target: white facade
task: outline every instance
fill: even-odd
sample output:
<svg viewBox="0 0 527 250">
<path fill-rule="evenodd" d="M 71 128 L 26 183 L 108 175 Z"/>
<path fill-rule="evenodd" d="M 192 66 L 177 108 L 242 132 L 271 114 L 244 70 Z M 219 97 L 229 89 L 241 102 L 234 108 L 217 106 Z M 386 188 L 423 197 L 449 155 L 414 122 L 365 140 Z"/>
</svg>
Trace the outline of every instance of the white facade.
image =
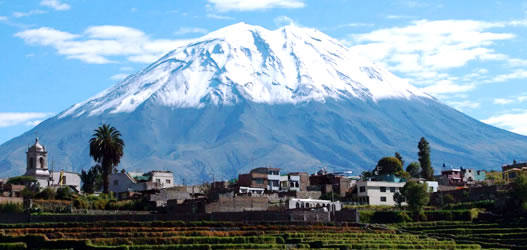
<svg viewBox="0 0 527 250">
<path fill-rule="evenodd" d="M 160 187 L 161 188 L 169 188 L 174 186 L 174 182 L 173 173 L 169 171 L 152 171 L 149 173 L 151 177 L 151 181 L 158 184 Z"/>
<path fill-rule="evenodd" d="M 48 167 L 47 152 L 44 146 L 41 145 L 38 138 L 36 138 L 34 145 L 28 148 L 26 155 L 27 159 L 26 160 L 27 164 L 25 176 L 34 176 L 42 189 L 51 186 L 73 186 L 78 191 L 80 191 L 81 185 L 81 179 L 79 174 L 71 172 L 61 171 L 49 171 Z"/>
<path fill-rule="evenodd" d="M 49 186 L 49 181 L 50 175 L 47 164 L 47 152 L 44 146 L 39 143 L 39 140 L 37 136 L 33 145 L 27 149 L 26 155 L 26 163 L 27 163 L 25 175 L 35 177 L 37 181 L 42 188 Z"/>
<path fill-rule="evenodd" d="M 300 181 L 301 183 L 300 176 L 298 175 L 289 175 L 289 190 L 292 191 L 300 191 Z"/>
<path fill-rule="evenodd" d="M 374 181 L 358 181 L 356 185 L 357 191 L 357 196 L 361 204 L 376 205 L 380 205 L 395 206 L 396 204 L 393 198 L 394 194 L 401 191 L 399 190 L 407 183 L 403 182 L 396 182 Z"/>
<path fill-rule="evenodd" d="M 145 188 L 144 187 L 141 183 L 137 183 L 137 181 L 127 173 L 124 173 L 120 172 L 122 173 L 117 173 L 109 175 L 109 189 L 111 192 L 118 193 L 126 192 L 131 191 L 141 191 Z"/>
<path fill-rule="evenodd" d="M 317 209 L 317 208 L 321 209 L 325 208 L 327 212 L 328 211 L 340 211 L 342 208 L 341 203 L 338 201 L 334 202 L 327 200 L 304 199 L 303 199 L 292 198 L 288 200 L 288 209 Z"/>
<path fill-rule="evenodd" d="M 427 183 L 427 188 L 429 193 L 433 193 L 438 191 L 438 182 L 436 181 L 425 181 L 426 185 Z"/>
<path fill-rule="evenodd" d="M 280 189 L 280 179 L 281 181 L 280 171 L 277 169 L 269 169 L 267 176 L 268 182 L 268 190 L 273 191 L 279 191 Z"/>
<path fill-rule="evenodd" d="M 81 187 L 81 179 L 79 174 L 71 172 L 63 171 L 53 171 L 51 172 L 50 173 L 50 186 L 73 186 L 78 191 L 80 191 Z"/>
<path fill-rule="evenodd" d="M 246 187 L 240 186 L 239 189 L 239 193 L 244 194 L 260 195 L 264 194 L 265 190 L 266 189 L 260 188 L 256 188 Z"/>
</svg>

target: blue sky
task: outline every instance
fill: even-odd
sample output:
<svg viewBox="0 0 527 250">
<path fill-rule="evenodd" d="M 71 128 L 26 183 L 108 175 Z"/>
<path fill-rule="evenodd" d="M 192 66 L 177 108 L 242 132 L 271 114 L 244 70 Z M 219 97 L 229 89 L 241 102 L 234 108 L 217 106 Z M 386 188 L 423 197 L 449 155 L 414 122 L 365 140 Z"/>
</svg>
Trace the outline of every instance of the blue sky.
<svg viewBox="0 0 527 250">
<path fill-rule="evenodd" d="M 243 22 L 272 29 L 291 23 L 301 26 L 315 28 L 339 40 L 357 52 L 386 67 L 391 71 L 446 103 L 481 121 L 522 134 L 527 135 L 527 13 L 527 1 L 416 1 L 400 0 L 378 1 L 328 0 L 154 0 L 150 1 L 132 0 L 0 0 L 0 144 L 30 129 L 41 121 L 111 86 L 127 75 L 138 71 L 183 41 L 234 23 Z"/>
</svg>

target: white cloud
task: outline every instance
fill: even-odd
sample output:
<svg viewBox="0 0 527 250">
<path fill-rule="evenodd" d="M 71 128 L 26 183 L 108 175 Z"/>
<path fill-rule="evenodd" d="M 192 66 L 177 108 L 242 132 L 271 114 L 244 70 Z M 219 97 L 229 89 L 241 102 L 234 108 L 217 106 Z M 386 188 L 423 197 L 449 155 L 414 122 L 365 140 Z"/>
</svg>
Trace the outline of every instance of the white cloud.
<svg viewBox="0 0 527 250">
<path fill-rule="evenodd" d="M 120 81 L 124 79 L 128 76 L 129 76 L 129 74 L 121 73 L 113 75 L 110 78 L 111 80 L 116 81 Z"/>
<path fill-rule="evenodd" d="M 492 78 L 485 81 L 483 82 L 488 83 L 495 83 L 504 82 L 515 79 L 526 79 L 527 77 L 527 70 L 522 69 L 518 69 L 510 73 L 497 75 Z"/>
<path fill-rule="evenodd" d="M 0 16 L 0 21 L 8 21 L 8 17 L 4 16 Z"/>
<path fill-rule="evenodd" d="M 475 87 L 473 84 L 464 85 L 460 85 L 456 84 L 449 80 L 441 80 L 435 84 L 422 88 L 421 89 L 427 93 L 432 95 L 445 94 L 464 92 L 471 90 Z"/>
<path fill-rule="evenodd" d="M 250 11 L 263 9 L 280 8 L 303 8 L 305 5 L 303 0 L 208 0 L 209 3 L 213 5 L 214 9 L 215 9 L 221 12 L 234 11 Z"/>
<path fill-rule="evenodd" d="M 68 4 L 64 3 L 62 3 L 58 0 L 42 0 L 40 3 L 41 6 L 44 6 L 52 8 L 58 11 L 63 11 L 68 10 L 72 7 Z"/>
<path fill-rule="evenodd" d="M 17 18 L 26 17 L 34 15 L 38 15 L 47 13 L 46 11 L 35 9 L 37 10 L 31 10 L 27 12 L 13 12 L 13 17 Z"/>
<path fill-rule="evenodd" d="M 182 35 L 193 34 L 205 34 L 209 31 L 207 29 L 196 27 L 180 27 L 176 32 L 175 30 L 174 35 L 178 36 Z"/>
<path fill-rule="evenodd" d="M 514 102 L 514 100 L 502 98 L 495 98 L 493 102 L 494 104 L 498 104 L 502 105 L 509 104 Z"/>
<path fill-rule="evenodd" d="M 205 16 L 208 18 L 222 20 L 234 20 L 234 18 L 229 16 L 219 15 L 210 13 Z"/>
<path fill-rule="evenodd" d="M 527 110 L 522 110 L 517 112 L 493 116 L 483 121 L 484 122 L 501 128 L 506 129 L 519 134 L 527 135 Z"/>
<path fill-rule="evenodd" d="M 143 32 L 137 29 L 121 26 L 102 25 L 89 27 L 81 34 L 74 34 L 47 27 L 35 29 L 31 29 L 16 33 L 15 36 L 23 39 L 26 43 L 34 45 L 50 46 L 56 49 L 58 53 L 72 59 L 77 59 L 88 63 L 101 64 L 110 63 L 114 62 L 111 57 L 125 56 L 130 62 L 150 63 L 156 60 L 163 55 L 168 52 L 183 44 L 185 40 L 152 39 Z"/>
<path fill-rule="evenodd" d="M 12 112 L 0 112 L 0 127 L 6 127 L 25 124 L 23 125 L 30 125 L 35 126 L 32 124 L 37 124 L 44 118 L 50 117 L 53 114 L 49 113 L 42 113 L 30 112 L 26 113 Z"/>
<path fill-rule="evenodd" d="M 480 103 L 466 100 L 462 101 L 448 101 L 447 104 L 461 111 L 464 111 L 468 109 L 474 109 L 479 107 L 480 105 Z"/>
<path fill-rule="evenodd" d="M 406 27 L 400 27 L 381 29 L 364 34 L 352 35 L 351 40 L 355 47 L 356 52 L 364 54 L 377 61 L 382 61 L 390 65 L 392 69 L 407 73 L 430 71 L 461 67 L 471 60 L 492 58 L 496 53 L 489 46 L 496 41 L 514 38 L 514 34 L 506 33 L 496 33 L 488 32 L 484 30 L 497 26 L 491 23 L 469 20 L 443 20 L 437 21 L 419 20 Z"/>
<path fill-rule="evenodd" d="M 273 19 L 273 20 L 276 26 L 280 27 L 288 25 L 293 24 L 295 23 L 293 19 L 287 16 L 279 16 Z"/>
</svg>

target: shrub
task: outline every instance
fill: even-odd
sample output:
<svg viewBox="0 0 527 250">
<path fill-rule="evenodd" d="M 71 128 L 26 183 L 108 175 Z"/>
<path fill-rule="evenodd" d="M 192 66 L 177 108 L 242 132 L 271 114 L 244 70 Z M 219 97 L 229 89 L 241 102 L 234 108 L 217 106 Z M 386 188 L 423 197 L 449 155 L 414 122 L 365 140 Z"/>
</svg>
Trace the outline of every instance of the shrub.
<svg viewBox="0 0 527 250">
<path fill-rule="evenodd" d="M 359 221 L 362 223 L 370 223 L 374 213 L 376 212 L 372 210 L 359 210 Z"/>
<path fill-rule="evenodd" d="M 73 193 L 69 187 L 62 187 L 58 189 L 57 190 L 56 195 L 57 199 L 64 200 L 71 200 L 73 197 Z"/>
<path fill-rule="evenodd" d="M 370 222 L 375 223 L 399 223 L 404 222 L 411 221 L 411 219 L 406 212 L 402 211 L 375 211 L 370 219 Z"/>
<path fill-rule="evenodd" d="M 22 204 L 14 203 L 6 203 L 4 204 L 0 204 L 0 213 L 23 213 L 24 211 Z"/>
<path fill-rule="evenodd" d="M 48 188 L 43 189 L 42 191 L 35 195 L 35 198 L 48 200 L 52 200 L 55 199 L 56 193 L 54 190 L 48 187 Z"/>
</svg>

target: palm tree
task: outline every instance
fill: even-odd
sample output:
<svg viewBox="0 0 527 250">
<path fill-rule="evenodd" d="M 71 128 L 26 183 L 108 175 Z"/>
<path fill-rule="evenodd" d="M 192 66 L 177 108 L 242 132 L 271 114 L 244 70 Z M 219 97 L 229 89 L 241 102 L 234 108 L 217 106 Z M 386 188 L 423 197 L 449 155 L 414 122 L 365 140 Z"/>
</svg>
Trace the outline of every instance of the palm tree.
<svg viewBox="0 0 527 250">
<path fill-rule="evenodd" d="M 124 142 L 121 138 L 121 133 L 116 129 L 108 124 L 104 124 L 95 130 L 90 141 L 90 155 L 96 162 L 100 163 L 102 168 L 103 186 L 103 192 L 108 194 L 109 190 L 109 176 L 113 171 L 118 164 L 123 155 Z"/>
</svg>

